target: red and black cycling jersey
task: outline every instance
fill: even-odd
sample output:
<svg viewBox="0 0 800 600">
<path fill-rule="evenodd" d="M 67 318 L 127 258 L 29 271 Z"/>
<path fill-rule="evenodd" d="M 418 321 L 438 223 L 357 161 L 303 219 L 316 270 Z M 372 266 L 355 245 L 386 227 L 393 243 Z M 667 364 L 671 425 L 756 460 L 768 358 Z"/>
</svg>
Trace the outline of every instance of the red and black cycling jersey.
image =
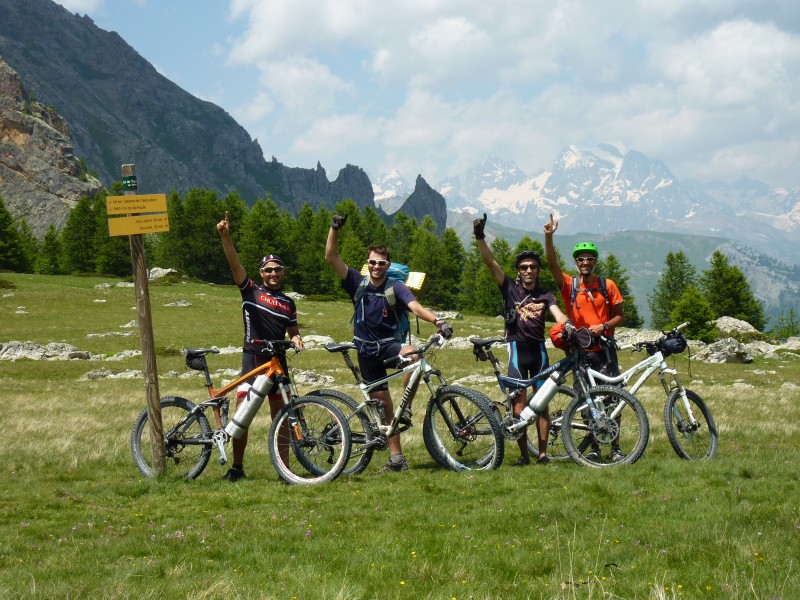
<svg viewBox="0 0 800 600">
<path fill-rule="evenodd" d="M 247 353 L 260 354 L 264 347 L 253 344 L 253 340 L 281 340 L 285 338 L 287 327 L 297 326 L 297 312 L 294 300 L 280 290 L 274 291 L 265 286 L 255 284 L 252 278 L 248 278 L 238 286 L 242 297 L 242 305 L 244 325 L 244 338 L 243 351 Z"/>
</svg>

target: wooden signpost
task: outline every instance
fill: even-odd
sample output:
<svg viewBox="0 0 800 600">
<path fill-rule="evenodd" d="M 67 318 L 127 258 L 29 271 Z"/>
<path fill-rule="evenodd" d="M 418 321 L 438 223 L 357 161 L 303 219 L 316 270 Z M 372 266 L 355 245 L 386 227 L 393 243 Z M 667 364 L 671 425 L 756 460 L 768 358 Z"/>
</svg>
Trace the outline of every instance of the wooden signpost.
<svg viewBox="0 0 800 600">
<path fill-rule="evenodd" d="M 134 164 L 122 164 L 123 196 L 107 196 L 107 211 L 109 215 L 109 235 L 114 236 L 128 235 L 135 286 L 142 357 L 153 464 L 156 473 L 161 474 L 165 471 L 165 459 L 163 439 L 163 430 L 149 294 L 148 278 L 142 234 L 169 231 L 167 215 L 166 196 L 162 194 L 148 195 L 136 195 L 137 183 Z"/>
</svg>

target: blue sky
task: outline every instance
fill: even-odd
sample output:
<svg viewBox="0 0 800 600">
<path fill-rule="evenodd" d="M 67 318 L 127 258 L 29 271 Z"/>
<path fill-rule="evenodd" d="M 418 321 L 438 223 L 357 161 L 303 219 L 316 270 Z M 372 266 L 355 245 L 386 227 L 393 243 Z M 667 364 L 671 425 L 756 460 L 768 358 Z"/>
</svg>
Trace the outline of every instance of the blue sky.
<svg viewBox="0 0 800 600">
<path fill-rule="evenodd" d="M 197 97 L 214 102 L 231 114 L 260 144 L 268 160 L 272 155 L 288 166 L 310 168 L 321 162 L 331 180 L 346 163 L 362 166 L 371 177 L 395 168 L 411 183 L 419 173 L 431 184 L 464 172 L 491 154 L 514 161 L 528 174 L 550 169 L 562 147 L 573 145 L 590 148 L 605 142 L 663 160 L 679 179 L 734 181 L 743 175 L 782 187 L 800 187 L 800 5 L 794 0 L 671 0 L 667 2 L 571 0 L 82 0 L 60 0 L 72 12 L 89 15 L 100 28 L 116 32 L 167 77 Z"/>
</svg>

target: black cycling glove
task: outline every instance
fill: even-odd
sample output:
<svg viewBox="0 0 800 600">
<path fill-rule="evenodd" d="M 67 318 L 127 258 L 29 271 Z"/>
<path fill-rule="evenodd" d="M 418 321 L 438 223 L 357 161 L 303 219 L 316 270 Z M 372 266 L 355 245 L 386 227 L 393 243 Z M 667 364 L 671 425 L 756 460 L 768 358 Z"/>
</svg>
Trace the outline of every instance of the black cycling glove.
<svg viewBox="0 0 800 600">
<path fill-rule="evenodd" d="M 342 216 L 340 215 L 334 215 L 332 219 L 331 226 L 334 230 L 338 230 L 345 224 L 348 217 L 347 215 Z"/>
<path fill-rule="evenodd" d="M 485 212 L 482 218 L 475 219 L 473 222 L 473 229 L 474 235 L 477 240 L 481 240 L 485 238 L 484 228 L 487 220 L 487 216 Z"/>
<path fill-rule="evenodd" d="M 446 339 L 450 339 L 453 334 L 453 329 L 451 325 L 446 321 L 439 321 L 437 327 L 437 332 L 442 335 Z"/>
</svg>

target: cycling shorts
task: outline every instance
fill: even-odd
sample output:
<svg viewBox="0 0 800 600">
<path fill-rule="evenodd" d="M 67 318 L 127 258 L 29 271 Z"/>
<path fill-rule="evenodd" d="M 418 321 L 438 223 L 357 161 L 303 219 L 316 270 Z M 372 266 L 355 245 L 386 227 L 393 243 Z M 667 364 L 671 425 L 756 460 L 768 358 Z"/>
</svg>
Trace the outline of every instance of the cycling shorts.
<svg viewBox="0 0 800 600">
<path fill-rule="evenodd" d="M 549 365 L 548 356 L 544 342 L 526 342 L 513 340 L 508 343 L 508 367 L 507 365 L 508 376 L 519 379 L 529 379 L 535 376 Z M 540 380 L 534 384 L 537 388 L 541 386 L 544 380 Z"/>
</svg>

